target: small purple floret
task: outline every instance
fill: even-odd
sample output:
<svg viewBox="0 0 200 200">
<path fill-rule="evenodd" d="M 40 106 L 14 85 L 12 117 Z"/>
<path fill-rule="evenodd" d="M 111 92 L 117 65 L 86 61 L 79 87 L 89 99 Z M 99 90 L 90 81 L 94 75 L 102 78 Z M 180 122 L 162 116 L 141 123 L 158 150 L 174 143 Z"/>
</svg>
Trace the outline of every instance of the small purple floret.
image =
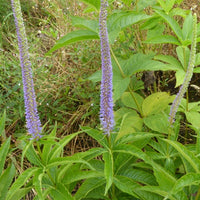
<svg viewBox="0 0 200 200">
<path fill-rule="evenodd" d="M 41 137 L 40 133 L 42 132 L 42 128 L 40 120 L 38 115 L 37 108 L 35 93 L 34 88 L 32 73 L 31 64 L 28 51 L 28 45 L 23 19 L 19 0 L 11 0 L 12 8 L 15 21 L 15 24 L 17 33 L 18 43 L 20 55 L 20 61 L 22 73 L 23 86 L 24 94 L 25 110 L 26 120 L 26 124 L 28 131 L 32 136 L 33 140 L 35 138 L 39 138 Z"/>
<path fill-rule="evenodd" d="M 99 21 L 100 31 L 101 51 L 102 71 L 101 91 L 100 110 L 100 116 L 101 124 L 104 130 L 104 133 L 109 136 L 111 131 L 112 131 L 114 124 L 113 104 L 112 89 L 112 77 L 113 77 L 111 60 L 109 43 L 108 36 L 107 25 L 106 21 L 107 17 L 107 10 L 108 4 L 107 0 L 101 0 L 101 7 Z"/>
</svg>

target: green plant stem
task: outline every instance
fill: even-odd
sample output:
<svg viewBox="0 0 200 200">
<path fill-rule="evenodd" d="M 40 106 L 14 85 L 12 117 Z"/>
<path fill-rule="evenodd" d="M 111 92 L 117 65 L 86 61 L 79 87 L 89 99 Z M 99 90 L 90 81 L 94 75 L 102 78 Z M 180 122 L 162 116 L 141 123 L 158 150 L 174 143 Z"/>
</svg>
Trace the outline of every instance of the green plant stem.
<svg viewBox="0 0 200 200">
<path fill-rule="evenodd" d="M 40 158 L 42 154 L 39 143 L 40 142 L 36 141 L 37 149 L 39 153 Z"/>
<path fill-rule="evenodd" d="M 195 132 L 197 133 L 196 146 L 196 154 L 199 155 L 200 153 L 200 129 L 199 129 Z"/>
<path fill-rule="evenodd" d="M 200 187 L 195 198 L 195 200 L 199 200 L 200 194 Z"/>
<path fill-rule="evenodd" d="M 142 111 L 140 107 L 138 101 L 137 103 L 137 99 L 136 99 L 134 94 L 130 86 L 130 83 L 128 87 L 128 88 L 131 95 L 134 101 L 141 116 L 142 118 L 143 116 Z M 113 57 L 118 67 L 123 78 L 125 78 L 126 77 L 122 69 L 120 64 L 117 59 L 111 47 L 110 46 L 110 50 Z"/>
</svg>

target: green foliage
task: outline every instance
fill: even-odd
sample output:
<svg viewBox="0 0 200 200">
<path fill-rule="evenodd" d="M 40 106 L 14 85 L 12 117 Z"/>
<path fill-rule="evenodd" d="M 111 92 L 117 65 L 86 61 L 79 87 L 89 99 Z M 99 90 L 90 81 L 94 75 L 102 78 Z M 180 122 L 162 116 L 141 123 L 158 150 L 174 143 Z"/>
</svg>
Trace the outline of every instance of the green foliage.
<svg viewBox="0 0 200 200">
<path fill-rule="evenodd" d="M 171 74 L 170 70 L 175 72 L 176 88 L 182 84 L 190 61 L 190 48 L 193 33 L 192 26 L 193 16 L 191 10 L 183 10 L 180 6 L 182 0 L 148 0 L 137 1 L 123 0 L 119 2 L 110 0 L 107 24 L 112 57 L 113 75 L 113 94 L 115 106 L 115 127 L 110 136 L 104 135 L 102 130 L 94 123 L 95 129 L 81 124 L 82 130 L 68 134 L 67 128 L 74 122 L 76 117 L 83 121 L 89 121 L 93 118 L 87 118 L 91 113 L 98 112 L 99 99 L 98 84 L 101 80 L 101 72 L 99 68 L 100 48 L 90 49 L 91 44 L 99 44 L 99 31 L 98 17 L 100 6 L 100 0 L 79 0 L 88 6 L 84 11 L 84 16 L 73 16 L 72 11 L 62 11 L 71 14 L 67 22 L 81 29 L 75 30 L 70 27 L 65 35 L 56 41 L 55 45 L 51 48 L 45 48 L 46 55 L 51 55 L 51 59 L 57 59 L 56 64 L 63 70 L 65 66 L 62 62 L 62 53 L 66 56 L 65 63 L 73 61 L 72 67 L 65 73 L 58 74 L 54 64 L 40 67 L 35 69 L 37 82 L 36 87 L 48 79 L 47 86 L 51 82 L 61 82 L 62 88 L 55 86 L 57 100 L 53 101 L 51 92 L 39 93 L 41 104 L 39 109 L 43 116 L 53 116 L 58 122 L 62 119 L 61 126 L 54 125 L 53 130 L 49 133 L 50 126 L 44 127 L 44 136 L 37 141 L 31 140 L 24 136 L 19 138 L 23 131 L 21 127 L 17 131 L 21 133 L 8 138 L 10 129 L 7 125 L 15 118 L 16 122 L 23 117 L 23 97 L 19 94 L 21 80 L 17 61 L 6 56 L 6 51 L 0 59 L 5 57 L 0 71 L 2 75 L 0 79 L 0 108 L 7 111 L 0 119 L 0 139 L 2 143 L 0 150 L 0 200 L 17 200 L 24 199 L 34 191 L 34 199 L 43 200 L 47 199 L 92 200 L 96 199 L 101 200 L 137 200 L 141 199 L 146 200 L 197 200 L 200 196 L 200 158 L 200 112 L 199 102 L 189 102 L 190 93 L 181 102 L 175 122 L 172 127 L 169 121 L 170 107 L 175 97 L 164 91 L 159 81 L 144 90 L 144 84 L 141 79 L 141 74 L 146 71 L 162 71 L 166 80 Z M 50 10 L 56 3 L 52 1 L 49 7 L 43 8 L 46 16 L 45 27 L 53 25 L 51 31 L 43 29 L 41 37 L 51 36 L 54 40 L 65 31 L 56 30 L 58 16 Z M 71 143 L 75 144 L 78 140 L 85 147 L 86 133 L 92 142 L 98 142 L 100 147 L 96 147 L 69 155 L 68 149 Z M 64 80 L 70 78 L 69 72 L 71 69 L 71 74 L 76 74 L 78 70 L 85 70 L 86 74 L 80 76 L 72 83 L 66 86 Z M 27 17 L 26 23 L 28 24 L 32 1 L 28 4 L 23 4 L 23 10 Z M 194 73 L 199 73 L 200 55 L 198 47 L 197 49 Z M 93 71 L 98 70 L 89 77 L 87 69 L 91 59 L 95 61 Z M 67 115 L 73 116 L 65 126 L 62 121 L 67 108 Z M 78 117 L 80 107 L 90 106 L 83 110 L 84 116 Z M 44 102 L 49 104 L 54 113 L 44 109 Z M 200 23 L 197 29 L 197 42 L 200 42 Z M 92 98 L 96 104 L 96 110 L 90 110 Z M 51 54 L 62 47 L 67 47 L 67 50 L 59 51 L 55 54 Z M 89 50 L 97 52 L 90 59 Z M 7 21 L 11 16 L 9 12 L 3 21 Z M 87 88 L 83 90 L 82 82 L 86 83 Z M 72 86 L 76 87 L 71 98 Z M 42 58 L 38 58 L 38 62 L 45 62 Z M 52 72 L 51 77 L 43 74 Z M 69 99 L 75 104 L 67 104 Z M 54 106 L 59 106 L 59 110 L 55 110 Z M 4 23 L 0 35 L 5 27 Z M 167 51 L 170 46 L 172 51 Z M 35 45 L 31 42 L 31 48 Z M 77 70 L 74 66 L 80 66 Z M 48 81 L 53 77 L 54 81 Z M 60 129 L 66 133 L 60 133 Z M 63 74 L 68 76 L 62 78 Z M 88 92 L 92 88 L 92 93 Z M 12 106 L 12 111 L 8 109 Z M 36 10 L 32 12 L 36 14 Z M 89 39 L 89 43 L 85 43 Z"/>
</svg>

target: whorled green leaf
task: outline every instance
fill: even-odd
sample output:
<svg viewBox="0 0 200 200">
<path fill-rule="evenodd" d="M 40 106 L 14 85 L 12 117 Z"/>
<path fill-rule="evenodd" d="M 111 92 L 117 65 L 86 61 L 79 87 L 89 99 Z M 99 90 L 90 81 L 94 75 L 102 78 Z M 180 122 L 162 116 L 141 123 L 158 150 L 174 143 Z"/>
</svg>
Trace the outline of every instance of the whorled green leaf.
<svg viewBox="0 0 200 200">
<path fill-rule="evenodd" d="M 200 172 L 200 160 L 195 156 L 193 152 L 189 151 L 185 146 L 178 142 L 165 139 L 165 141 L 175 148 L 184 159 L 188 161 L 195 171 L 198 173 Z"/>
<path fill-rule="evenodd" d="M 172 29 L 178 38 L 181 43 L 183 40 L 182 30 L 181 29 L 178 23 L 179 22 L 176 22 L 173 18 L 166 14 L 162 11 L 158 10 L 156 10 L 156 13 L 160 15 L 169 25 Z"/>
<path fill-rule="evenodd" d="M 200 183 L 200 174 L 198 173 L 199 174 L 195 173 L 189 173 L 187 174 L 186 174 L 177 180 L 173 188 L 171 193 L 174 194 L 175 194 L 180 191 L 184 189 L 184 187 L 194 185 L 199 185 Z"/>
<path fill-rule="evenodd" d="M 66 145 L 75 137 L 79 134 L 83 132 L 84 131 L 81 131 L 74 133 L 66 136 L 62 139 L 59 141 L 60 142 L 56 144 L 51 151 L 50 156 L 49 154 L 50 160 L 54 158 L 59 157 L 61 152 Z"/>
<path fill-rule="evenodd" d="M 50 191 L 50 195 L 54 198 L 52 199 L 59 200 L 57 199 L 68 200 L 75 200 L 74 198 L 68 190 L 65 185 L 61 184 L 62 183 L 57 183 L 56 187 L 53 189 L 53 187 Z"/>
<path fill-rule="evenodd" d="M 21 174 L 19 176 L 15 182 L 14 182 L 9 190 L 8 194 L 6 198 L 6 200 L 10 200 L 13 199 L 18 192 L 19 189 L 23 186 L 25 186 L 30 177 L 31 177 L 41 168 L 33 167 L 31 168 L 30 168 L 25 171 Z"/>
<path fill-rule="evenodd" d="M 177 200 L 176 198 L 172 196 L 169 192 L 164 190 L 158 186 L 144 186 L 140 188 L 141 191 L 145 191 L 157 194 L 163 197 L 162 198 L 162 200 L 164 196 L 165 198 L 163 199 Z M 154 200 L 153 198 L 152 200 Z"/>
<path fill-rule="evenodd" d="M 138 197 L 135 192 L 136 187 L 137 188 L 140 188 L 141 186 L 136 182 L 132 179 L 128 177 L 124 176 L 116 175 L 118 176 L 115 176 L 113 181 L 116 187 L 123 192 L 127 193 L 134 197 Z"/>
<path fill-rule="evenodd" d="M 98 131 L 98 130 L 87 127 L 82 127 L 82 131 L 83 130 L 89 135 L 102 145 L 104 147 L 108 149 L 109 148 L 108 145 L 109 147 L 108 142 L 106 136 L 101 132 L 103 131 Z"/>
<path fill-rule="evenodd" d="M 76 200 L 79 200 L 83 198 L 87 197 L 88 194 L 94 190 L 102 186 L 103 184 L 104 186 L 106 182 L 104 178 L 96 177 L 98 178 L 93 178 L 85 180 L 83 184 L 80 187 L 76 193 L 74 197 L 75 197 Z"/>
</svg>

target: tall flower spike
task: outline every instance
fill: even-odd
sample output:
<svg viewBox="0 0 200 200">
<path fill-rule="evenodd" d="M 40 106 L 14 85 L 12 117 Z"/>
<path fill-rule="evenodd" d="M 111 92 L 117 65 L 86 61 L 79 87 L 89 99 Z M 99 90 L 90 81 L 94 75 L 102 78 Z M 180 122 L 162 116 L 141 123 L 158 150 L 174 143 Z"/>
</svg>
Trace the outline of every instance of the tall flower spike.
<svg viewBox="0 0 200 200">
<path fill-rule="evenodd" d="M 41 137 L 40 132 L 41 134 L 42 129 L 37 110 L 37 107 L 35 94 L 32 75 L 31 64 L 28 51 L 28 44 L 24 25 L 23 20 L 21 9 L 20 2 L 19 0 L 11 0 L 11 2 L 15 23 L 17 33 L 18 43 L 20 55 L 20 62 L 21 66 L 23 83 L 24 97 L 25 106 L 26 124 L 28 131 L 32 136 L 32 138 L 36 138 Z"/>
<path fill-rule="evenodd" d="M 196 48 L 197 30 L 197 18 L 196 14 L 194 14 L 193 19 L 193 25 L 192 42 L 191 47 L 190 58 L 187 70 L 182 86 L 181 86 L 177 95 L 171 107 L 169 119 L 170 124 L 171 126 L 174 122 L 175 116 L 179 105 L 188 87 L 192 77 L 193 73 L 194 66 L 196 54 Z"/>
<path fill-rule="evenodd" d="M 109 42 L 108 38 L 107 23 L 106 24 L 107 16 L 107 10 L 108 4 L 107 0 L 101 0 L 101 7 L 99 21 L 100 32 L 101 50 L 102 73 L 101 90 L 100 111 L 100 116 L 101 124 L 104 130 L 104 133 L 109 136 L 112 129 L 113 129 L 114 123 L 113 105 L 112 90 L 112 76 L 113 78 L 111 60 Z"/>
</svg>

